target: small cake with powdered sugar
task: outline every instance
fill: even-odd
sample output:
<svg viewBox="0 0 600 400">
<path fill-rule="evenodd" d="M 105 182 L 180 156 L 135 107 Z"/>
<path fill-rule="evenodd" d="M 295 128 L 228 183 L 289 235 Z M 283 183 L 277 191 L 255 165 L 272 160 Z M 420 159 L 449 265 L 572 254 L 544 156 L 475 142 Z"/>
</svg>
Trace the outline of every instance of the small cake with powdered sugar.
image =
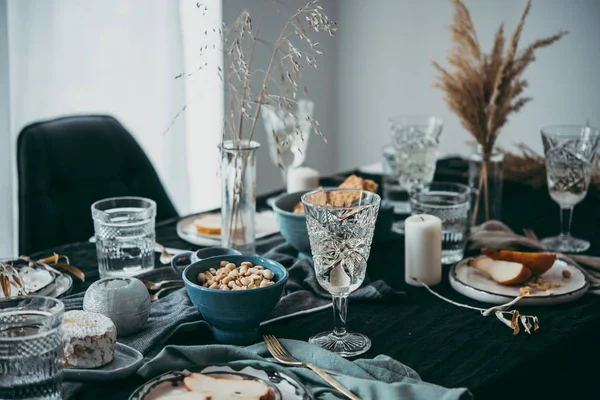
<svg viewBox="0 0 600 400">
<path fill-rule="evenodd" d="M 63 363 L 66 368 L 97 368 L 107 364 L 113 360 L 116 343 L 117 333 L 114 323 L 107 317 L 101 314 L 77 310 L 65 312 L 63 319 Z"/>
</svg>

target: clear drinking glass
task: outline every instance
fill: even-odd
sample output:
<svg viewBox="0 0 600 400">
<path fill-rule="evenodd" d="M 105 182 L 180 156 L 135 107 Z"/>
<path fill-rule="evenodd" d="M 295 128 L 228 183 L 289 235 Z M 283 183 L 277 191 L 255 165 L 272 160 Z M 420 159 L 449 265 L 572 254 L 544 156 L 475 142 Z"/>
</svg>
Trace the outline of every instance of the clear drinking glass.
<svg viewBox="0 0 600 400">
<path fill-rule="evenodd" d="M 469 220 L 469 215 L 471 204 L 472 190 L 468 186 L 455 183 L 434 182 L 426 186 L 419 191 L 412 194 L 410 199 L 411 205 L 411 211 L 413 215 L 420 214 L 428 214 L 436 216 L 442 220 L 442 264 L 449 264 L 456 263 L 462 259 L 470 225 Z"/>
<path fill-rule="evenodd" d="M 586 195 L 597 155 L 598 145 L 600 141 L 600 133 L 598 129 L 587 126 L 571 125 L 557 125 L 543 128 L 541 132 L 545 155 L 545 163 L 548 187 L 551 198 L 561 207 L 561 233 L 557 236 L 543 239 L 542 243 L 551 251 L 576 253 L 586 251 L 590 245 L 588 241 L 572 237 L 570 233 L 570 228 L 574 206 L 583 200 Z"/>
<path fill-rule="evenodd" d="M 154 269 L 155 227 L 156 203 L 152 200 L 139 197 L 116 197 L 97 201 L 91 207 L 95 230 L 96 246 L 100 278 L 120 276 L 132 276 Z"/>
<path fill-rule="evenodd" d="M 255 254 L 255 233 L 256 195 L 256 153 L 260 146 L 258 142 L 245 140 L 237 141 L 227 140 L 220 144 L 221 152 L 221 204 L 221 246 L 237 250 L 244 254 Z"/>
<path fill-rule="evenodd" d="M 0 300 L 0 399 L 61 400 L 62 364 L 62 326 L 64 306 L 60 300 L 38 296 L 27 297 L 8 297 Z"/>
<path fill-rule="evenodd" d="M 443 127 L 443 121 L 437 117 L 422 115 L 400 116 L 389 119 L 391 142 L 396 151 L 396 177 L 401 188 L 409 194 L 420 189 L 433 180 L 436 166 L 439 140 Z M 399 233 L 404 233 L 404 221 L 398 221 L 393 226 L 393 230 Z"/>
<path fill-rule="evenodd" d="M 382 181 L 383 199 L 389 202 L 394 208 L 394 212 L 398 214 L 410 214 L 410 209 L 409 196 L 407 190 L 400 185 L 399 180 L 400 172 L 398 168 L 397 154 L 396 150 L 393 146 L 389 145 L 383 148 L 382 153 L 382 162 L 383 172 Z"/>
<path fill-rule="evenodd" d="M 361 190 L 351 189 L 320 189 L 306 194 L 302 196 L 314 265 L 318 283 L 332 295 L 334 311 L 334 330 L 320 333 L 310 338 L 309 342 L 345 357 L 354 356 L 366 352 L 371 346 L 371 340 L 364 335 L 346 331 L 347 300 L 349 295 L 361 285 L 364 279 L 380 202 L 380 198 L 377 194 Z"/>
</svg>

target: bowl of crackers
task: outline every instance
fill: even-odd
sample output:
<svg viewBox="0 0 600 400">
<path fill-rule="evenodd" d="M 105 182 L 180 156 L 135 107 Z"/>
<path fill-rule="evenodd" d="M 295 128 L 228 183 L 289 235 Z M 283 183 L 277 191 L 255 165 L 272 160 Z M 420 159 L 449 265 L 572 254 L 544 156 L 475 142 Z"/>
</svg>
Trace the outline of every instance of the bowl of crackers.
<svg viewBox="0 0 600 400">
<path fill-rule="evenodd" d="M 310 256 L 311 252 L 303 205 L 301 201 L 302 195 L 313 190 L 306 190 L 297 192 L 284 194 L 276 199 L 273 203 L 272 207 L 277 216 L 280 232 L 288 244 L 298 251 Z M 368 190 L 366 191 L 377 192 L 378 188 L 378 184 L 372 180 L 362 178 L 355 175 L 351 175 L 337 188 L 355 189 Z M 376 227 L 376 235 L 377 237 L 378 225 L 381 226 L 380 232 L 391 232 L 391 227 L 393 216 L 393 209 L 382 204 Z M 324 201 L 332 204 L 336 204 L 336 199 L 324 199 Z"/>
</svg>

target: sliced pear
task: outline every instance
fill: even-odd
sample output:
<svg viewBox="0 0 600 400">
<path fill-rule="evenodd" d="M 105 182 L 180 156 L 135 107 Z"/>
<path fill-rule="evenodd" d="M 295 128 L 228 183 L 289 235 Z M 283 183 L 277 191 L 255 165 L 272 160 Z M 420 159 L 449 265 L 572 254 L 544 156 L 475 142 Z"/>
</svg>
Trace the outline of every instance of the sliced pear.
<svg viewBox="0 0 600 400">
<path fill-rule="evenodd" d="M 554 264 L 556 260 L 556 254 L 552 253 L 545 253 L 523 252 L 504 250 L 481 249 L 483 254 L 495 260 L 507 261 L 512 262 L 521 263 L 531 270 L 532 274 L 537 276 L 541 275 L 550 269 Z"/>
<path fill-rule="evenodd" d="M 494 260 L 486 256 L 481 256 L 470 260 L 469 265 L 487 274 L 495 281 L 503 285 L 517 285 L 526 281 L 532 276 L 532 271 L 521 263 L 518 263 L 506 261 Z"/>
<path fill-rule="evenodd" d="M 251 380 L 218 379 L 199 373 L 193 373 L 184 379 L 184 384 L 191 392 L 206 396 L 211 400 L 223 400 L 227 399 L 236 400 L 263 400 L 268 398 L 270 390 L 267 386 L 260 382 Z"/>
</svg>

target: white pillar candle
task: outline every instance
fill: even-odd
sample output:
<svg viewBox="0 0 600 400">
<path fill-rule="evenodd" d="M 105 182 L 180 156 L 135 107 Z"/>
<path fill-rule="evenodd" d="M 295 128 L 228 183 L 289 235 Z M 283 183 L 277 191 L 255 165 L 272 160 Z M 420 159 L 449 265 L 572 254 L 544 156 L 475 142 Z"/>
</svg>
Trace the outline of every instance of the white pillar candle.
<svg viewBox="0 0 600 400">
<path fill-rule="evenodd" d="M 309 189 L 317 188 L 319 185 L 319 173 L 315 170 L 308 167 L 300 167 L 296 168 L 292 168 L 288 169 L 287 176 L 287 192 L 291 193 Z"/>
<path fill-rule="evenodd" d="M 442 223 L 439 217 L 425 214 L 414 215 L 406 219 L 404 227 L 405 233 L 405 279 L 406 283 L 416 286 L 422 286 L 414 279 L 417 279 L 428 285 L 435 285 L 441 282 L 441 254 L 442 232 Z"/>
</svg>

